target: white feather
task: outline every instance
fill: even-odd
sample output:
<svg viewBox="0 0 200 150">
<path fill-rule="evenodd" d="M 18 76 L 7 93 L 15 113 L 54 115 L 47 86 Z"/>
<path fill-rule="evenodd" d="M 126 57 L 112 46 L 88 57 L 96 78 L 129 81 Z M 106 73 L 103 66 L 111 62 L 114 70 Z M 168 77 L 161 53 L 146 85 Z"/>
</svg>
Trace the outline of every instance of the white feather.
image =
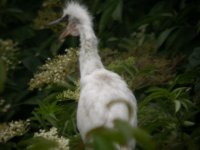
<svg viewBox="0 0 200 150">
<path fill-rule="evenodd" d="M 67 4 L 66 5 L 66 6 L 63 11 L 63 16 L 66 16 L 67 15 L 71 17 L 75 18 L 81 22 L 82 24 L 86 24 L 91 26 L 92 24 L 92 18 L 87 9 L 85 6 L 81 5 L 78 3 L 71 1 L 73 2 L 71 2 Z"/>
<path fill-rule="evenodd" d="M 118 119 L 129 121 L 132 126 L 135 127 L 137 126 L 137 103 L 135 97 L 129 89 L 124 81 L 120 76 L 113 72 L 106 70 L 103 65 L 99 56 L 98 51 L 98 42 L 92 27 L 91 17 L 85 7 L 77 3 L 71 2 L 65 7 L 63 15 L 68 15 L 72 18 L 75 18 L 81 23 L 77 26 L 80 33 L 80 48 L 79 59 L 81 78 L 80 80 L 81 84 L 81 91 L 78 105 L 77 116 L 77 125 L 83 140 L 86 141 L 86 134 L 92 129 L 102 126 L 113 128 L 113 120 Z M 128 103 L 131 107 L 133 113 L 130 117 L 129 110 L 126 104 Z M 133 141 L 129 148 L 134 148 L 134 141 Z M 108 105 L 112 103 L 113 103 L 109 108 Z"/>
</svg>

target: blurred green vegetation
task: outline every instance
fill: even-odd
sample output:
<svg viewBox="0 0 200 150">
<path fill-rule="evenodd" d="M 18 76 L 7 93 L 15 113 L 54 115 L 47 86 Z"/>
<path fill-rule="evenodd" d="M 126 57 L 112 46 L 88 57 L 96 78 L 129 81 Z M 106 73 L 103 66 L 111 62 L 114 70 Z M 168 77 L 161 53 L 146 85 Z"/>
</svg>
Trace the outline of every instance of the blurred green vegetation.
<svg viewBox="0 0 200 150">
<path fill-rule="evenodd" d="M 114 129 L 98 128 L 88 133 L 88 137 L 94 139 L 84 146 L 76 127 L 76 110 L 79 92 L 79 75 L 76 50 L 79 42 L 77 38 L 68 37 L 64 43 L 58 42 L 58 36 L 65 26 L 64 22 L 52 28 L 46 25 L 61 15 L 65 0 L 44 0 L 40 1 L 30 0 L 0 0 L 0 7 L 0 149 L 4 150 L 19 149 L 46 149 L 55 148 L 59 142 L 50 138 L 36 137 L 36 133 L 42 133 L 46 131 L 57 139 L 65 137 L 65 144 L 69 141 L 68 145 L 65 149 L 80 150 L 86 147 L 92 147 L 97 150 L 114 149 L 114 143 L 126 144 L 128 140 L 135 138 L 137 142 L 136 149 L 189 150 L 196 150 L 200 149 L 200 54 L 200 0 L 137 0 L 133 1 L 123 0 L 79 0 L 86 5 L 94 17 L 94 28 L 100 42 L 100 53 L 103 62 L 108 69 L 116 72 L 124 78 L 136 96 L 138 103 L 138 117 L 139 123 L 138 128 L 133 128 L 126 122 L 116 120 Z M 22 127 L 27 126 L 26 119 L 30 120 L 26 130 L 20 133 Z M 50 133 L 52 127 L 57 128 L 58 133 Z M 19 121 L 14 123 L 11 121 Z"/>
</svg>

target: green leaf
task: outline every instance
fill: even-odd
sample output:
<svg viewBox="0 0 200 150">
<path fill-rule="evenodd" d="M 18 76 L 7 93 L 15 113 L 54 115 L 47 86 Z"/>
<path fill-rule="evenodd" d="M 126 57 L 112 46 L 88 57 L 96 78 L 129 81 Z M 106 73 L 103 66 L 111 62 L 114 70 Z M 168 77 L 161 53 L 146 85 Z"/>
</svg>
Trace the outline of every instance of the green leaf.
<svg viewBox="0 0 200 150">
<path fill-rule="evenodd" d="M 167 29 L 162 32 L 158 38 L 156 44 L 157 49 L 161 48 L 159 47 L 162 46 L 162 45 L 166 40 L 170 34 L 176 27 L 172 27 L 172 28 Z"/>
<path fill-rule="evenodd" d="M 93 129 L 89 132 L 87 133 L 87 137 L 90 137 L 88 138 L 95 136 L 100 136 L 105 138 L 103 139 L 106 139 L 110 141 L 110 142 L 114 141 L 118 143 L 124 143 L 125 141 L 123 137 L 119 134 L 120 133 L 115 130 L 111 129 L 110 129 L 103 127 L 99 127 L 94 129 Z"/>
<path fill-rule="evenodd" d="M 130 132 L 132 129 L 132 128 L 129 123 L 119 120 L 115 120 L 114 122 L 115 126 L 126 140 L 127 141 L 133 138 L 132 135 L 132 133 Z"/>
<path fill-rule="evenodd" d="M 26 144 L 26 149 L 29 150 L 45 150 L 56 149 L 57 146 L 58 148 L 58 143 L 55 141 L 46 139 L 42 137 L 35 137 L 30 139 L 29 139 L 25 141 L 23 141 L 19 144 L 22 146 L 24 145 L 25 146 Z"/>
<path fill-rule="evenodd" d="M 184 121 L 184 125 L 187 126 L 192 126 L 196 123 L 189 121 Z"/>
<path fill-rule="evenodd" d="M 177 100 L 174 101 L 175 105 L 175 111 L 176 113 L 180 110 L 181 106 L 181 102 Z"/>
<path fill-rule="evenodd" d="M 150 135 L 146 132 L 143 130 L 138 128 L 134 128 L 133 131 L 133 135 L 136 140 L 138 144 L 146 150 L 155 150 L 155 144 L 152 139 Z"/>
<path fill-rule="evenodd" d="M 53 41 L 51 46 L 50 50 L 54 56 L 57 54 L 59 49 L 62 45 L 62 43 L 57 41 Z"/>
<path fill-rule="evenodd" d="M 24 58 L 22 61 L 22 62 L 26 68 L 30 71 L 34 73 L 35 72 L 38 70 L 38 66 L 42 65 L 41 64 L 41 61 L 35 56 L 31 56 Z"/>
<path fill-rule="evenodd" d="M 112 143 L 104 138 L 105 137 L 95 136 L 93 138 L 94 141 L 93 144 L 95 150 L 115 150 L 115 148 L 113 144 L 114 143 Z"/>
<path fill-rule="evenodd" d="M 154 150 L 155 148 L 155 144 L 152 139 L 150 135 L 146 132 L 143 130 L 139 128 L 134 128 L 127 122 L 120 120 L 115 120 L 114 122 L 115 126 L 126 140 L 126 142 L 134 138 L 140 146 L 147 150 Z"/>
<path fill-rule="evenodd" d="M 101 34 L 103 31 L 105 27 L 108 23 L 110 21 L 112 12 L 116 9 L 117 3 L 118 5 L 119 0 L 112 0 L 108 2 L 105 8 L 105 12 L 104 10 L 100 20 L 99 27 L 99 33 Z"/>
<path fill-rule="evenodd" d="M 151 88 L 146 92 L 151 93 L 145 98 L 143 103 L 146 104 L 152 100 L 166 99 L 170 99 L 170 95 L 171 95 L 169 90 L 164 88 L 154 87 Z"/>
<path fill-rule="evenodd" d="M 122 20 L 122 16 L 123 6 L 123 2 L 124 1 L 120 0 L 119 1 L 115 9 L 112 14 L 113 19 L 121 22 Z"/>
</svg>

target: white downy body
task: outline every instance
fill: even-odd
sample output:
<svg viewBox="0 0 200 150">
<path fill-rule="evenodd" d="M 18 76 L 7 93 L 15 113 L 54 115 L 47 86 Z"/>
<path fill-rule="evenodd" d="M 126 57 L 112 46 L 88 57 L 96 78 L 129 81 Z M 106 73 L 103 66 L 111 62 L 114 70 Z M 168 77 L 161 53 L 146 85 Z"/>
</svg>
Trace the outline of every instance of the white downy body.
<svg viewBox="0 0 200 150">
<path fill-rule="evenodd" d="M 113 120 L 118 119 L 129 121 L 132 126 L 135 127 L 137 126 L 137 103 L 135 97 L 128 87 L 124 80 L 117 74 L 105 69 L 102 63 L 98 53 L 98 41 L 93 30 L 91 18 L 86 8 L 76 3 L 71 2 L 65 7 L 63 16 L 68 15 L 69 17 L 77 19 L 79 23 L 77 26 L 79 31 L 80 39 L 80 45 L 79 60 L 81 79 L 80 78 L 81 89 L 80 98 L 79 98 L 77 114 L 77 125 L 83 140 L 86 141 L 86 136 L 89 131 L 97 127 L 103 126 L 111 128 L 113 127 Z M 128 108 L 127 104 L 131 106 L 132 113 L 131 116 Z M 134 148 L 134 140 L 130 147 L 130 148 Z"/>
</svg>

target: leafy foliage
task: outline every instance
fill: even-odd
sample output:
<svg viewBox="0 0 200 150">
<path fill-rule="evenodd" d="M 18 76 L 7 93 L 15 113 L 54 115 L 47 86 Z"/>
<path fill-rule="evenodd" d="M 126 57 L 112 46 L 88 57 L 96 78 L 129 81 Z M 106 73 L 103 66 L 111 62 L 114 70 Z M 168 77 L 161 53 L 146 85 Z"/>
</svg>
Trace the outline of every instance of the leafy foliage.
<svg viewBox="0 0 200 150">
<path fill-rule="evenodd" d="M 115 150 L 115 143 L 119 143 L 123 148 L 123 145 L 126 145 L 128 141 L 133 139 L 134 137 L 137 141 L 139 146 L 140 146 L 145 149 L 151 150 L 155 149 L 155 143 L 153 142 L 151 137 L 144 131 L 138 128 L 132 128 L 129 123 L 119 120 L 115 120 L 114 123 L 114 128 L 112 129 L 101 128 L 97 128 L 93 130 L 88 133 L 88 137 L 92 138 L 92 143 L 88 143 L 88 147 L 92 147 L 91 146 L 98 150 L 104 149 L 111 150 Z"/>
<path fill-rule="evenodd" d="M 86 5 L 94 16 L 95 30 L 100 40 L 100 53 L 103 62 L 107 68 L 120 74 L 127 82 L 129 86 L 134 92 L 138 101 L 138 112 L 139 128 L 133 128 L 126 122 L 115 120 L 113 129 L 100 127 L 88 133 L 88 141 L 84 146 L 76 127 L 76 110 L 80 90 L 77 57 L 77 50 L 69 47 L 76 47 L 78 43 L 76 38 L 67 38 L 65 42 L 61 43 L 56 39 L 66 24 L 62 23 L 54 27 L 47 26 L 48 23 L 61 15 L 65 0 L 45 0 L 41 1 L 29 0 L 1 0 L 0 5 L 0 118 L 0 140 L 6 137 L 3 135 L 9 135 L 7 139 L 0 143 L 0 149 L 41 149 L 45 150 L 57 148 L 60 143 L 41 136 L 35 137 L 36 133 L 47 133 L 56 128 L 52 137 L 70 141 L 64 144 L 66 149 L 81 150 L 92 147 L 98 150 L 115 149 L 115 142 L 122 146 L 127 144 L 128 140 L 135 138 L 137 142 L 137 149 L 163 149 L 178 149 L 182 150 L 189 149 L 200 150 L 200 130 L 199 126 L 200 102 L 200 46 L 199 41 L 200 21 L 200 1 L 196 0 L 142 0 L 138 1 L 118 0 L 110 0 L 104 1 L 96 0 L 80 1 Z M 15 122 L 25 122 L 23 129 Z M 30 123 L 25 123 L 28 118 Z"/>
</svg>

